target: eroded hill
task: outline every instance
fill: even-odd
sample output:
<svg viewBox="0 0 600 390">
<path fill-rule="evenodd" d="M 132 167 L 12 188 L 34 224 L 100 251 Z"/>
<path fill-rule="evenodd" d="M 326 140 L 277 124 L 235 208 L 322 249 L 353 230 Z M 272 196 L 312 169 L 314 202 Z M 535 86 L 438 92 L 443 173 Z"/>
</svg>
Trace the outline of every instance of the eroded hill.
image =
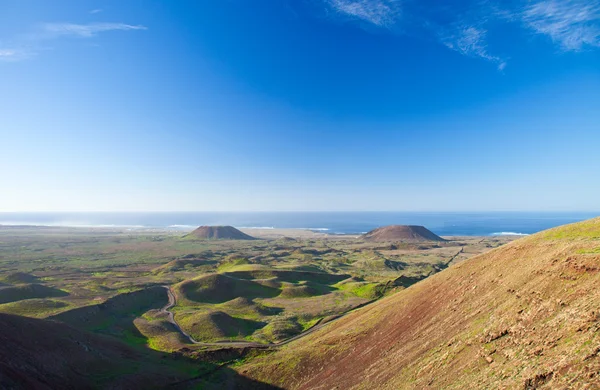
<svg viewBox="0 0 600 390">
<path fill-rule="evenodd" d="M 554 388 L 592 388 L 600 382 L 600 239 L 600 218 L 546 231 L 511 243 L 453 266 L 404 290 L 348 315 L 310 335 L 287 345 L 276 352 L 250 362 L 238 369 L 243 374 L 288 388 L 317 389 L 342 388 L 419 388 L 537 388 L 544 385 Z"/>
</svg>

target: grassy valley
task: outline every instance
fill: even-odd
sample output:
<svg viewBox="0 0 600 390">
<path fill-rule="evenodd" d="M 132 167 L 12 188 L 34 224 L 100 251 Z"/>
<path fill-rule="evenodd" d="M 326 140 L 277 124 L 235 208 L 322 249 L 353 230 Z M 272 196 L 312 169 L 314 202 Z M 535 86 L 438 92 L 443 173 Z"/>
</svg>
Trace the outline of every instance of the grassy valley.
<svg viewBox="0 0 600 390">
<path fill-rule="evenodd" d="M 513 237 L 458 237 L 439 240 L 379 241 L 356 236 L 332 236 L 305 232 L 296 237 L 281 237 L 272 232 L 253 232 L 258 238 L 245 240 L 199 238 L 164 232 L 135 232 L 58 229 L 1 229 L 0 313 L 0 317 L 14 315 L 49 320 L 66 328 L 110 339 L 135 353 L 168 356 L 169 378 L 181 380 L 183 388 L 256 387 L 307 388 L 328 387 L 357 388 L 372 386 L 379 388 L 536 388 L 544 385 L 568 387 L 570 383 L 597 383 L 600 363 L 598 275 L 600 268 L 600 218 L 553 229 L 513 241 Z M 21 345 L 25 357 L 34 347 Z"/>
<path fill-rule="evenodd" d="M 3 227 L 0 231 L 0 312 L 39 318 L 52 318 L 79 328 L 117 337 L 132 345 L 146 345 L 153 349 L 170 352 L 184 348 L 202 350 L 211 347 L 194 343 L 181 333 L 187 333 L 193 341 L 211 343 L 226 341 L 271 344 L 283 341 L 367 303 L 404 288 L 453 264 L 505 242 L 511 238 L 459 238 L 448 241 L 372 242 L 357 236 L 345 237 L 306 232 L 281 236 L 279 232 L 252 230 L 246 234 L 232 230 L 202 227 L 190 235 L 164 231 L 130 231 L 91 229 Z M 168 313 L 162 310 L 168 303 L 166 288 L 170 289 L 175 301 Z"/>
</svg>

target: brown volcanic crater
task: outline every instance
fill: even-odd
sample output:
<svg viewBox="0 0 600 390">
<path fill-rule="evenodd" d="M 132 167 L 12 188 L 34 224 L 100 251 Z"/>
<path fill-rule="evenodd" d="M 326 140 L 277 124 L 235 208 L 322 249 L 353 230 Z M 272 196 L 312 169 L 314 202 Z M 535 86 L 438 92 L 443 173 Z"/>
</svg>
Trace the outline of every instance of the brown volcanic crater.
<svg viewBox="0 0 600 390">
<path fill-rule="evenodd" d="M 436 241 L 446 241 L 423 226 L 409 225 L 389 225 L 391 226 L 386 226 L 375 229 L 361 236 L 362 239 L 373 242 L 388 242 L 392 241 L 413 242 Z"/>
<path fill-rule="evenodd" d="M 257 239 L 251 236 L 250 236 L 231 226 L 200 226 L 185 237 L 189 237 L 203 239 L 214 239 L 237 240 L 253 240 Z"/>
</svg>

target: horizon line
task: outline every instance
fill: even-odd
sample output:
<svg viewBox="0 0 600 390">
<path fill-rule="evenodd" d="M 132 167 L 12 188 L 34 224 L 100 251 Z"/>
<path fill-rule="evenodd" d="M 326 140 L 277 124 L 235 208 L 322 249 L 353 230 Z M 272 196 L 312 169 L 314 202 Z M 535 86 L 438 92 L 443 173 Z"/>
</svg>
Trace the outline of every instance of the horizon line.
<svg viewBox="0 0 600 390">
<path fill-rule="evenodd" d="M 0 214 L 29 213 L 599 213 L 600 216 L 600 210 L 520 210 L 508 209 L 506 210 L 185 210 L 181 211 L 173 210 L 18 210 L 14 211 L 0 210 Z"/>
</svg>

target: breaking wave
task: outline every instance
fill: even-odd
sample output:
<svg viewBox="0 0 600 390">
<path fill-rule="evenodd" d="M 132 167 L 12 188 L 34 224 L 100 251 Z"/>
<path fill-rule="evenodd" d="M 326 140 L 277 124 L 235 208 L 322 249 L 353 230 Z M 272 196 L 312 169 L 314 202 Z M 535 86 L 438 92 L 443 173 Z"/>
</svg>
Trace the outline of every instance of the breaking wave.
<svg viewBox="0 0 600 390">
<path fill-rule="evenodd" d="M 506 236 L 510 235 L 515 236 L 526 236 L 530 235 L 526 233 L 512 232 L 496 232 L 491 234 L 491 235 L 498 236 Z"/>
</svg>

